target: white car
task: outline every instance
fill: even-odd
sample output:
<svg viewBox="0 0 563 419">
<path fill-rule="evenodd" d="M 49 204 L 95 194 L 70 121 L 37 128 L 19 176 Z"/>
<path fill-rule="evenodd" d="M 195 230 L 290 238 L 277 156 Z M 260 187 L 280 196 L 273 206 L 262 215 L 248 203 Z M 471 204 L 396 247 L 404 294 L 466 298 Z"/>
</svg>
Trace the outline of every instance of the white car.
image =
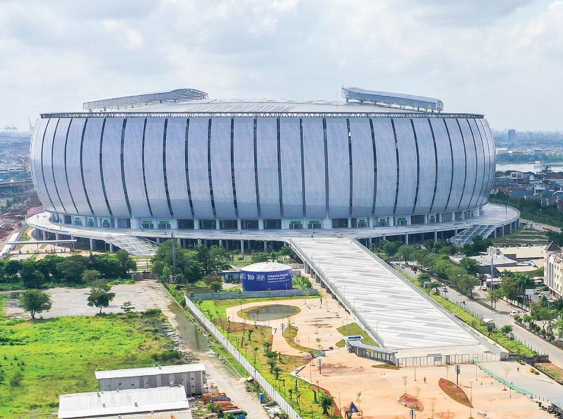
<svg viewBox="0 0 563 419">
<path fill-rule="evenodd" d="M 512 310 L 511 310 L 509 314 L 512 316 L 519 315 L 521 312 L 520 311 Z"/>
</svg>

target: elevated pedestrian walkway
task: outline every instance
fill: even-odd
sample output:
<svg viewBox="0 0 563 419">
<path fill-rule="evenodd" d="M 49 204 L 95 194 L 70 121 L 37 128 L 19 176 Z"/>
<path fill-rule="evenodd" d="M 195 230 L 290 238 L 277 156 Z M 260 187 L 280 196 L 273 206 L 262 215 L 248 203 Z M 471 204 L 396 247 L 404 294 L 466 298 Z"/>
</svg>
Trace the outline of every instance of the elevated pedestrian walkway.
<svg viewBox="0 0 563 419">
<path fill-rule="evenodd" d="M 423 292 L 354 240 L 346 238 L 293 238 L 289 241 L 296 252 L 321 278 L 331 292 L 345 304 L 355 317 L 382 346 L 388 349 L 396 349 L 402 352 L 399 356 L 412 356 L 433 353 L 454 353 L 473 354 L 485 352 L 486 348 L 480 345 L 480 337 L 475 331 L 461 322 L 435 303 Z"/>
</svg>

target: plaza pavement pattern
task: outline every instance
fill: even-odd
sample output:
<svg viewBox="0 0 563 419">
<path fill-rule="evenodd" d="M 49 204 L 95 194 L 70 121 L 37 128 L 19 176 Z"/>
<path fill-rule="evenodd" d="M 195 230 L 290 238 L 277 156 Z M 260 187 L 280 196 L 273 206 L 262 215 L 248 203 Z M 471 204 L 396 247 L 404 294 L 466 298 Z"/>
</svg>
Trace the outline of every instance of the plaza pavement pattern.
<svg viewBox="0 0 563 419">
<path fill-rule="evenodd" d="M 442 353 L 449 348 L 460 354 L 472 354 L 484 352 L 484 348 L 456 323 L 433 304 L 414 290 L 389 267 L 377 261 L 368 254 L 355 242 L 347 238 L 293 238 L 292 242 L 313 261 L 348 303 L 348 307 L 353 308 L 359 318 L 364 320 L 380 335 L 387 349 L 412 350 L 409 354 L 419 356 L 431 353 Z"/>
</svg>

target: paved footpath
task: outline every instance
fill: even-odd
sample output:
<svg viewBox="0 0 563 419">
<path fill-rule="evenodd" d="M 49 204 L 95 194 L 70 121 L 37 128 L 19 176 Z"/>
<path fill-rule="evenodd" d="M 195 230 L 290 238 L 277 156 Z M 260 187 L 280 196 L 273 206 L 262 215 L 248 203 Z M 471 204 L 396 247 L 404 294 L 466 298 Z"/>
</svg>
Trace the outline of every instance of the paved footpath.
<svg viewBox="0 0 563 419">
<path fill-rule="evenodd" d="M 503 301 L 497 302 L 497 310 L 493 311 L 489 309 L 461 294 L 453 289 L 448 287 L 448 292 L 442 294 L 447 294 L 447 298 L 451 301 L 459 303 L 465 303 L 467 308 L 485 318 L 490 318 L 494 320 L 497 327 L 500 328 L 505 325 L 509 325 L 513 327 L 513 334 L 518 338 L 526 342 L 534 348 L 535 350 L 549 355 L 551 362 L 563 369 L 563 351 L 517 325 L 513 317 L 508 313 L 512 310 L 520 310 Z M 411 276 L 418 276 L 410 269 L 405 266 L 405 273 Z"/>
</svg>

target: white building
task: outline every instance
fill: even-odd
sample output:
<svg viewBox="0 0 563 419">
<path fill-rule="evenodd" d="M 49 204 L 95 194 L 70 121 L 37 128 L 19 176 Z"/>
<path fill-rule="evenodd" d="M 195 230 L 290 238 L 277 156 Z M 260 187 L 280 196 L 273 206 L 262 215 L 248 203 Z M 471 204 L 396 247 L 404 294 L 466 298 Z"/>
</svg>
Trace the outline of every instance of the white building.
<svg viewBox="0 0 563 419">
<path fill-rule="evenodd" d="M 550 291 L 555 297 L 560 298 L 563 296 L 563 256 L 561 252 L 561 248 L 552 241 L 546 248 L 546 257 L 544 271 L 544 283 L 550 290 Z"/>
<path fill-rule="evenodd" d="M 180 385 L 184 387 L 186 395 L 201 394 L 204 392 L 204 380 L 205 366 L 202 364 L 185 364 L 181 365 L 159 366 L 144 368 L 139 368 L 103 371 L 97 371 L 95 374 L 100 386 L 100 390 L 105 391 L 151 388 L 174 386 Z"/>
<path fill-rule="evenodd" d="M 150 389 L 141 389 L 117 391 L 68 394 L 59 396 L 59 404 L 58 419 L 94 419 L 98 418 L 111 419 L 192 419 L 186 394 L 182 386 L 173 386 Z"/>
</svg>

